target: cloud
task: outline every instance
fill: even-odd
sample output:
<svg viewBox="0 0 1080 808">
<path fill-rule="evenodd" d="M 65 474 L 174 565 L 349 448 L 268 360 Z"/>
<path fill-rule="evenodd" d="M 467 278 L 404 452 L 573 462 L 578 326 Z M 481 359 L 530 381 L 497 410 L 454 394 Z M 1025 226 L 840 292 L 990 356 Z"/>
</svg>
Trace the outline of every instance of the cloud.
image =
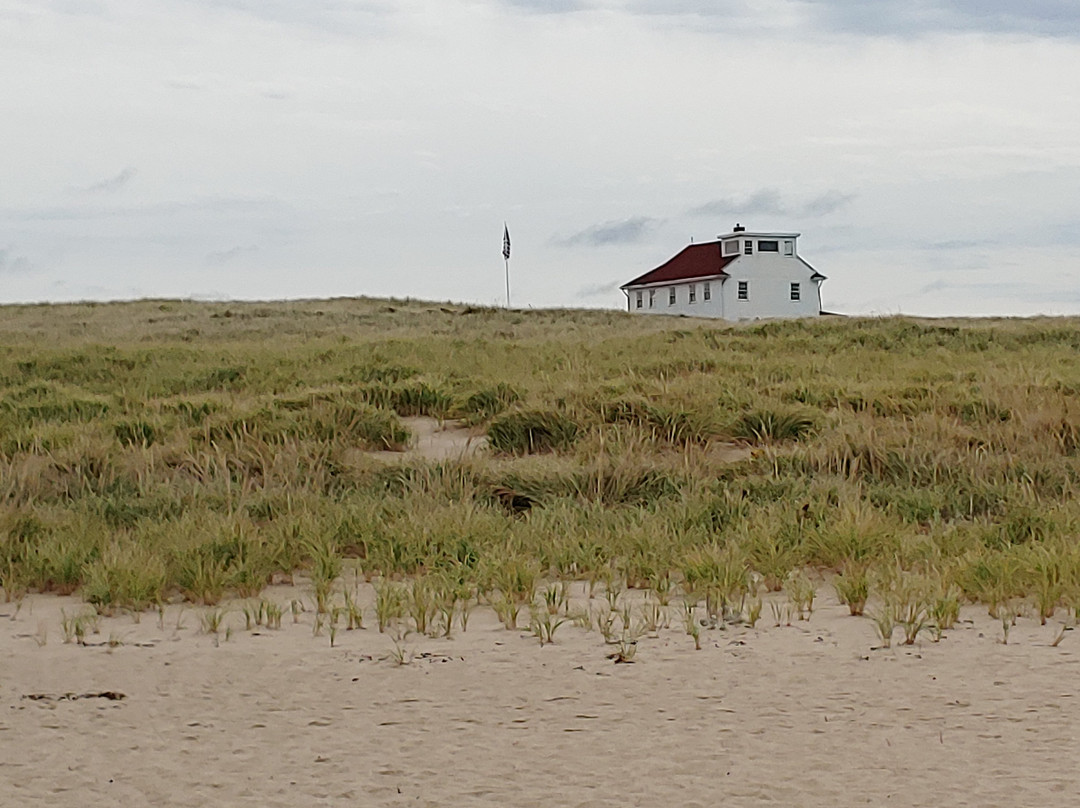
<svg viewBox="0 0 1080 808">
<path fill-rule="evenodd" d="M 230 262 L 245 254 L 257 252 L 259 248 L 255 246 L 241 247 L 243 246 L 235 246 L 227 250 L 209 253 L 206 257 L 206 263 L 213 266 L 220 266 Z"/>
<path fill-rule="evenodd" d="M 206 84 L 200 81 L 193 79 L 166 79 L 165 86 L 172 90 L 195 91 L 201 91 L 206 89 Z"/>
<path fill-rule="evenodd" d="M 955 287 L 954 285 L 950 284 L 943 280 L 936 280 L 919 288 L 917 294 L 924 295 L 947 290 Z"/>
<path fill-rule="evenodd" d="M 905 0 L 899 3 L 892 0 L 809 0 L 807 6 L 814 18 L 828 29 L 875 35 L 917 35 L 936 32 L 960 33 L 967 32 L 1034 35 L 1075 38 L 1080 32 L 1080 5 L 1073 0 L 935 0 Z"/>
<path fill-rule="evenodd" d="M 399 12 L 397 4 L 384 0 L 305 0 L 301 3 L 294 0 L 185 0 L 188 4 L 247 16 L 265 22 L 288 26 L 313 29 L 338 36 L 380 34 L 385 32 L 387 20 Z"/>
<path fill-rule="evenodd" d="M 0 275 L 7 275 L 22 274 L 31 272 L 34 268 L 31 262 L 24 255 L 17 255 L 9 248 L 0 249 Z"/>
<path fill-rule="evenodd" d="M 609 296 L 620 288 L 622 281 L 617 280 L 606 283 L 596 284 L 590 284 L 580 287 L 577 291 L 575 295 L 577 299 L 586 299 L 604 296 Z"/>
<path fill-rule="evenodd" d="M 714 200 L 689 210 L 687 214 L 695 216 L 739 215 L 752 214 L 781 214 L 783 210 L 779 193 L 774 190 L 760 190 L 741 200 L 730 197 Z"/>
<path fill-rule="evenodd" d="M 134 179 L 138 172 L 136 168 L 132 167 L 126 167 L 116 175 L 99 181 L 88 186 L 82 189 L 84 193 L 93 194 L 105 194 L 114 192 L 119 190 L 126 186 Z"/>
<path fill-rule="evenodd" d="M 951 240 L 947 240 L 932 242 L 924 246 L 924 248 L 934 250 L 969 250 L 976 248 L 990 246 L 996 242 L 989 240 L 957 239 Z"/>
<path fill-rule="evenodd" d="M 141 205 L 115 205 L 105 206 L 92 204 L 42 207 L 30 207 L 18 209 L 0 209 L 0 222 L 18 223 L 25 222 L 93 221 L 114 219 L 123 220 L 159 218 L 173 220 L 179 217 L 205 217 L 220 221 L 223 217 L 240 218 L 255 218 L 267 216 L 287 210 L 282 202 L 272 197 L 262 198 L 232 197 L 210 197 L 209 198 L 181 201 L 165 201 Z"/>
<path fill-rule="evenodd" d="M 891 37 L 913 37 L 936 33 L 977 33 L 1072 38 L 1080 37 L 1080 5 L 1073 0 L 668 0 L 662 3 L 650 0 L 617 0 L 613 5 L 630 14 L 679 21 L 704 31 L 763 30 L 817 31 Z"/>
<path fill-rule="evenodd" d="M 984 300 L 998 298 L 1041 304 L 1067 303 L 1071 304 L 1080 301 L 1080 292 L 1071 289 L 1035 288 L 1025 282 L 955 282 L 939 279 L 919 287 L 915 295 L 936 295 L 949 292 L 954 297 L 965 297 Z"/>
<path fill-rule="evenodd" d="M 761 189 L 741 199 L 730 197 L 715 200 L 688 210 L 688 215 L 701 217 L 766 215 L 802 218 L 813 218 L 825 216 L 844 207 L 854 199 L 856 195 L 841 192 L 837 190 L 830 190 L 801 203 L 794 204 L 784 201 L 779 191 L 772 189 Z"/>
<path fill-rule="evenodd" d="M 641 216 L 623 220 L 611 221 L 591 226 L 568 237 L 557 241 L 561 246 L 590 246 L 595 247 L 638 242 L 661 222 L 657 219 Z"/>
<path fill-rule="evenodd" d="M 93 0 L 51 0 L 50 7 L 52 11 L 60 14 L 72 16 L 107 16 L 107 11 L 102 4 Z"/>
<path fill-rule="evenodd" d="M 590 5 L 580 0 L 502 0 L 505 5 L 531 13 L 546 14 L 579 12 L 590 9 Z"/>
<path fill-rule="evenodd" d="M 807 217 L 818 217 L 827 215 L 842 209 L 855 199 L 855 195 L 841 192 L 836 190 L 830 190 L 804 203 L 796 215 Z"/>
</svg>

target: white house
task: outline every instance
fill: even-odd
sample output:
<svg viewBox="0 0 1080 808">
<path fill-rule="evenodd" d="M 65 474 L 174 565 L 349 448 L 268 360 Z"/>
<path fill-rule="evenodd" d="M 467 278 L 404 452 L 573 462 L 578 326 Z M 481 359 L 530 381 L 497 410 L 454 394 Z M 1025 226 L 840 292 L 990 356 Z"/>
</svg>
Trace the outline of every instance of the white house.
<svg viewBox="0 0 1080 808">
<path fill-rule="evenodd" d="M 747 232 L 745 228 L 737 224 L 731 233 L 710 242 L 689 245 L 667 262 L 622 286 L 631 312 L 659 314 L 678 314 L 736 320 L 767 318 L 813 317 L 821 314 L 820 285 L 826 279 L 797 254 L 798 233 Z"/>
</svg>

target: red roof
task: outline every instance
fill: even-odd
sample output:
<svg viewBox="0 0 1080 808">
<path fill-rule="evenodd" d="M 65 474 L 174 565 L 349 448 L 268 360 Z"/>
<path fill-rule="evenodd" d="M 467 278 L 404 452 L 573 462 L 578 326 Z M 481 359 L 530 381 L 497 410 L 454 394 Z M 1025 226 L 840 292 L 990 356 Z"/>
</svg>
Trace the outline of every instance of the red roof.
<svg viewBox="0 0 1080 808">
<path fill-rule="evenodd" d="M 698 244 L 691 244 L 665 263 L 625 284 L 620 288 L 658 283 L 686 280 L 726 274 L 723 269 L 740 255 L 721 256 L 721 241 Z"/>
</svg>

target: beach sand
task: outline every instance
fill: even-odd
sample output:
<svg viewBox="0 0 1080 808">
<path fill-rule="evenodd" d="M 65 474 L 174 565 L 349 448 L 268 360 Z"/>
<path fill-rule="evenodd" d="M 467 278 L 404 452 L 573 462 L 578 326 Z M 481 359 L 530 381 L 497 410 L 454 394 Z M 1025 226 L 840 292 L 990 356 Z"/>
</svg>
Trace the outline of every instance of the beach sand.
<svg viewBox="0 0 1080 808">
<path fill-rule="evenodd" d="M 442 640 L 409 635 L 401 645 L 409 664 L 397 664 L 392 639 L 375 628 L 338 632 L 333 649 L 325 633 L 314 637 L 312 612 L 285 616 L 280 630 L 246 631 L 238 603 L 225 615 L 230 637 L 202 633 L 199 608 L 170 605 L 161 624 L 156 613 L 105 618 L 85 646 L 63 642 L 61 617 L 88 608 L 76 599 L 30 594 L 20 606 L 0 603 L 0 804 L 15 806 L 583 806 L 1067 806 L 1080 794 L 1080 632 L 1068 632 L 1058 647 L 1050 647 L 1060 625 L 1021 617 L 1004 646 L 1001 626 L 980 607 L 965 607 L 962 623 L 937 644 L 921 636 L 916 645 L 879 649 L 872 621 L 849 617 L 823 584 L 812 619 L 776 628 L 767 605 L 759 626 L 704 630 L 699 652 L 672 608 L 672 627 L 639 641 L 634 664 L 614 664 L 599 633 L 568 624 L 558 629 L 556 644 L 543 647 L 526 631 L 506 631 L 487 608 L 476 609 L 467 631 Z M 265 596 L 284 605 L 310 596 L 302 586 L 270 588 Z"/>
</svg>

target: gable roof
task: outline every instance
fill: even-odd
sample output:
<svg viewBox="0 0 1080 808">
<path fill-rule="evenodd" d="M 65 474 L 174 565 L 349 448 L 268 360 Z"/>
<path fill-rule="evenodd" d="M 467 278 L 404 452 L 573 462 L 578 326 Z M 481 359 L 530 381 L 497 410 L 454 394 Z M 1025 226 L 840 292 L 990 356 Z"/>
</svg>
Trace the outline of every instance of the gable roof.
<svg viewBox="0 0 1080 808">
<path fill-rule="evenodd" d="M 741 256 L 737 255 L 721 256 L 721 241 L 689 245 L 665 263 L 625 284 L 619 288 L 624 289 L 629 287 L 710 277 L 726 274 L 723 268 Z"/>
</svg>

